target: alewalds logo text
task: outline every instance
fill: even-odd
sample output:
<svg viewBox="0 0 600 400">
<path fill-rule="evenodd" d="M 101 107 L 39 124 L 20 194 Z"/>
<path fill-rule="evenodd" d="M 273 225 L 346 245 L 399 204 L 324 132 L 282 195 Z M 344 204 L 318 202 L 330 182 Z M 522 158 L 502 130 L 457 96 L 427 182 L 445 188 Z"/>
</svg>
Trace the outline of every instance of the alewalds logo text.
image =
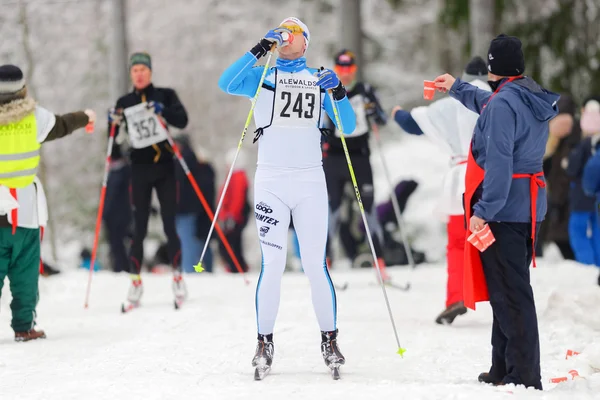
<svg viewBox="0 0 600 400">
<path fill-rule="evenodd" d="M 284 79 L 286 78 L 280 78 L 278 83 L 280 84 L 287 85 L 300 85 L 310 87 L 315 86 L 316 82 L 316 81 L 307 80 L 303 79 L 298 79 L 290 78 Z"/>
</svg>

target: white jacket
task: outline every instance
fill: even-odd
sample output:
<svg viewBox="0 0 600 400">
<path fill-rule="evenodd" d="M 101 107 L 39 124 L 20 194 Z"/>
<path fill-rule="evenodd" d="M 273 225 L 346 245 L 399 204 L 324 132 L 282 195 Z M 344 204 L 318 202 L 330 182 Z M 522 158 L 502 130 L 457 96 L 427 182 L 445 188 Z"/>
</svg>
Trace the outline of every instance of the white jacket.
<svg viewBox="0 0 600 400">
<path fill-rule="evenodd" d="M 7 215 L 9 222 L 12 223 L 11 211 L 15 208 L 19 209 L 17 221 L 19 227 L 36 229 L 47 224 L 48 216 L 47 202 L 43 187 L 40 180 L 36 177 L 33 183 L 23 188 L 17 189 L 17 199 L 15 200 L 7 187 L 0 185 L 0 215 Z M 40 144 L 46 139 L 56 122 L 55 115 L 43 108 L 34 105 L 33 100 L 26 99 L 30 103 L 25 103 L 24 107 L 31 106 L 35 107 L 35 115 L 37 126 L 37 139 Z"/>
<path fill-rule="evenodd" d="M 462 196 L 465 190 L 466 162 L 474 129 L 479 115 L 466 108 L 458 100 L 448 97 L 434 102 L 430 105 L 415 108 L 411 111 L 411 115 L 424 133 L 440 146 L 451 156 L 450 169 L 444 176 L 442 194 L 438 202 L 438 211 L 445 215 L 462 215 L 464 211 L 462 201 Z M 485 91 L 492 91 L 487 83 L 477 79 L 469 83 Z"/>
</svg>

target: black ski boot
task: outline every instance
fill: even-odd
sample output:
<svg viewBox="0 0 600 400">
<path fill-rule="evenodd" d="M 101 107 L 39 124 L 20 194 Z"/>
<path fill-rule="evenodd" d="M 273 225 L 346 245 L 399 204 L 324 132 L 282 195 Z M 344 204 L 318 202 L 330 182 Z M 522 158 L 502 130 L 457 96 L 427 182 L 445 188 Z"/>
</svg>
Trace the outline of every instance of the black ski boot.
<svg viewBox="0 0 600 400">
<path fill-rule="evenodd" d="M 338 331 L 325 332 L 321 332 L 322 343 L 321 344 L 321 352 L 324 359 L 326 365 L 331 368 L 334 365 L 338 367 L 345 364 L 345 359 L 339 349 L 337 342 L 337 335 Z"/>
<path fill-rule="evenodd" d="M 321 344 L 321 352 L 325 362 L 326 366 L 330 368 L 332 375 L 334 380 L 340 380 L 340 374 L 339 370 L 340 366 L 345 364 L 345 359 L 339 349 L 337 342 L 337 335 L 338 331 L 325 332 L 321 332 L 322 343 Z"/>
<path fill-rule="evenodd" d="M 463 301 L 462 301 L 451 304 L 436 318 L 435 323 L 440 324 L 448 325 L 452 324 L 454 320 L 457 316 L 467 314 L 467 309 L 464 305 Z"/>
<path fill-rule="evenodd" d="M 252 366 L 255 367 L 255 380 L 262 380 L 268 373 L 270 371 L 273 359 L 274 353 L 273 334 L 265 335 L 258 334 L 258 341 L 254 357 L 252 361 Z"/>
</svg>

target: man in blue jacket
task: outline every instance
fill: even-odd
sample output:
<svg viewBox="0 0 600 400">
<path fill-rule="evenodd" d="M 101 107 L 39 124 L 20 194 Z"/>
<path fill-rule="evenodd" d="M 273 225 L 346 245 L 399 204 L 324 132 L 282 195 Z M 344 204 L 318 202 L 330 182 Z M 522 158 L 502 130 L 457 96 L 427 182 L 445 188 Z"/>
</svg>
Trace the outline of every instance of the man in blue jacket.
<svg viewBox="0 0 600 400">
<path fill-rule="evenodd" d="M 475 309 L 475 302 L 489 300 L 493 310 L 492 349 L 492 365 L 490 371 L 479 376 L 479 381 L 496 385 L 520 384 L 541 390 L 539 337 L 536 311 L 528 267 L 535 258 L 534 249 L 537 230 L 546 213 L 546 195 L 542 164 L 549 132 L 548 122 L 558 113 L 556 105 L 559 96 L 544 89 L 530 78 L 523 76 L 525 63 L 519 38 L 500 35 L 491 42 L 488 54 L 488 80 L 494 93 L 486 92 L 447 74 L 436 78 L 436 86 L 480 115 L 475 128 L 468 157 L 464 202 L 468 227 L 471 232 L 479 231 L 488 223 L 496 241 L 482 253 L 467 242 L 465 249 L 465 306 Z"/>
</svg>

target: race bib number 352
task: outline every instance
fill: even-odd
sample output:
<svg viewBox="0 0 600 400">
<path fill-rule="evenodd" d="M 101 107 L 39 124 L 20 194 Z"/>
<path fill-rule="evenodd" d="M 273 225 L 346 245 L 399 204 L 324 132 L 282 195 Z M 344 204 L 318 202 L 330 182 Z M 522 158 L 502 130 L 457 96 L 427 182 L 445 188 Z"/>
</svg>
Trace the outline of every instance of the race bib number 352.
<svg viewBox="0 0 600 400">
<path fill-rule="evenodd" d="M 142 103 L 128 108 L 124 111 L 127 122 L 127 128 L 131 145 L 136 149 L 148 147 L 154 144 L 159 143 L 168 139 L 166 128 L 162 124 L 157 115 L 147 108 L 147 103 Z"/>
</svg>

